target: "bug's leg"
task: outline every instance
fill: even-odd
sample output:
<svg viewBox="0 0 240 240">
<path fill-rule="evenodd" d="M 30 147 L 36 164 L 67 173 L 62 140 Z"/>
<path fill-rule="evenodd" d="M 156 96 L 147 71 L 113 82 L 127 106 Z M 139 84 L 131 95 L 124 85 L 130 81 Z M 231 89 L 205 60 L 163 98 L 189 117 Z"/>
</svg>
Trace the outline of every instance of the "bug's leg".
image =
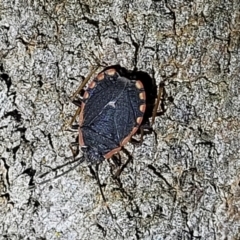
<svg viewBox="0 0 240 240">
<path fill-rule="evenodd" d="M 121 156 L 118 154 L 116 154 L 111 157 L 111 158 L 113 162 L 116 167 L 120 167 L 122 163 L 121 162 Z"/>
<path fill-rule="evenodd" d="M 75 120 L 76 118 L 80 113 L 81 102 L 81 98 L 76 99 L 77 95 L 79 95 L 81 91 L 82 91 L 84 87 L 91 77 L 97 70 L 99 67 L 100 66 L 95 66 L 94 68 L 93 66 L 90 72 L 80 85 L 75 93 L 72 95 L 71 100 L 73 103 L 74 104 L 78 106 L 78 108 L 75 113 L 69 124 L 71 126 Z"/>
<path fill-rule="evenodd" d="M 127 161 L 123 164 L 119 168 L 114 175 L 113 175 L 115 179 L 119 178 L 119 176 L 120 176 L 122 172 L 126 167 L 129 163 L 130 162 L 131 162 L 133 158 L 131 154 L 123 147 L 122 150 L 128 157 Z"/>
<path fill-rule="evenodd" d="M 149 126 L 151 125 L 147 122 L 146 124 L 140 126 L 139 128 L 140 138 L 139 140 L 133 137 L 131 137 L 130 141 L 133 145 L 137 146 L 141 145 L 143 141 L 143 137 L 145 133 L 150 134 L 154 131 L 153 130 L 152 126 Z"/>
<path fill-rule="evenodd" d="M 116 170 L 117 169 L 121 166 L 121 158 L 119 153 L 117 153 L 114 155 L 109 159 L 107 159 L 107 161 L 110 167 L 111 174 L 114 175 L 114 173 Z"/>
<path fill-rule="evenodd" d="M 73 95 L 71 98 L 72 102 L 81 91 L 89 80 L 94 73 L 98 70 L 99 66 L 95 66 L 94 68 L 93 66 L 90 72 L 80 85 L 77 90 Z"/>
<path fill-rule="evenodd" d="M 152 120 L 151 125 L 153 125 L 155 121 L 156 116 L 159 115 L 164 112 L 164 107 L 163 103 L 165 92 L 164 86 L 164 82 L 161 82 L 159 85 L 157 98 L 155 103 L 152 115 Z"/>
<path fill-rule="evenodd" d="M 76 130 L 77 131 L 79 127 L 79 125 L 77 124 L 73 125 L 71 127 L 72 130 Z"/>
<path fill-rule="evenodd" d="M 154 134 L 155 144 L 157 144 L 157 134 L 156 132 L 151 125 L 147 124 L 148 125 L 144 125 L 140 127 L 141 135 L 141 144 L 143 141 L 143 135 L 146 134 L 152 134 L 152 133 Z"/>
<path fill-rule="evenodd" d="M 70 144 L 69 146 L 72 152 L 74 160 L 75 158 L 79 153 L 79 143 L 78 142 L 79 136 L 77 136 L 76 139 L 76 141 L 71 143 Z"/>
<path fill-rule="evenodd" d="M 80 107 L 81 107 L 81 104 L 83 100 L 82 98 L 77 98 L 79 99 L 72 100 L 72 103 L 77 106 Z"/>
<path fill-rule="evenodd" d="M 129 142 L 135 146 L 137 146 L 142 144 L 142 138 L 141 136 L 140 140 L 137 139 L 132 136 Z M 142 133 L 140 134 L 142 135 Z"/>
<path fill-rule="evenodd" d="M 71 125 L 72 127 L 73 123 L 79 114 L 80 114 L 81 108 L 78 107 L 78 109 L 76 111 L 69 124 L 70 127 Z"/>
<path fill-rule="evenodd" d="M 122 148 L 122 150 L 128 157 L 128 159 L 125 164 L 121 165 L 121 167 L 118 167 L 117 171 L 114 174 L 111 168 L 111 170 L 112 176 L 118 186 L 119 187 L 114 189 L 116 190 L 119 190 L 122 194 L 122 196 L 130 200 L 132 199 L 132 196 L 127 193 L 123 187 L 123 185 L 121 181 L 120 176 L 122 172 L 128 164 L 132 159 L 132 156 L 131 155 L 126 149 Z M 113 157 L 112 158 L 113 160 Z"/>
<path fill-rule="evenodd" d="M 95 171 L 94 171 L 92 166 L 90 164 L 89 168 L 91 173 L 95 178 L 97 180 L 98 186 L 99 186 L 101 195 L 107 209 L 111 217 L 115 222 L 119 229 L 122 231 L 121 227 L 119 226 L 117 222 L 116 222 L 111 210 L 110 209 L 110 208 L 107 203 L 107 201 L 103 192 L 101 183 L 100 182 L 98 171 L 99 169 L 99 164 L 97 164 L 96 167 Z"/>
<path fill-rule="evenodd" d="M 65 129 L 65 131 L 72 132 L 78 132 L 79 128 L 79 124 L 75 123 L 76 124 L 72 124 L 71 127 L 72 128 Z"/>
<path fill-rule="evenodd" d="M 119 153 L 117 153 L 111 157 L 111 161 L 112 160 L 111 162 L 109 158 L 108 161 L 108 162 L 110 166 L 110 169 L 112 176 L 115 176 L 115 172 L 118 171 L 122 164 L 121 159 L 121 157 Z"/>
</svg>

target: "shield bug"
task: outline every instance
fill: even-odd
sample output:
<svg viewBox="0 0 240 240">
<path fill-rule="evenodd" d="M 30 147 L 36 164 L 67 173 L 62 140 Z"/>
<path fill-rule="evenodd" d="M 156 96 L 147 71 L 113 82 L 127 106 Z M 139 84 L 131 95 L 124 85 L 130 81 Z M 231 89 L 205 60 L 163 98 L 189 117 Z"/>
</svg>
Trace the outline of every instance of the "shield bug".
<svg viewBox="0 0 240 240">
<path fill-rule="evenodd" d="M 61 174 L 54 177 L 55 179 L 67 173 L 79 165 L 84 161 L 87 161 L 89 165 L 97 165 L 105 159 L 112 158 L 116 164 L 118 162 L 115 156 L 132 137 L 135 133 L 140 132 L 142 141 L 143 129 L 152 130 L 149 121 L 150 117 L 155 118 L 157 110 L 156 106 L 159 102 L 161 94 L 158 94 L 157 104 L 155 106 L 155 101 L 157 97 L 157 87 L 154 79 L 149 76 L 146 72 L 134 70 L 132 71 L 118 65 L 114 65 L 106 68 L 99 73 L 90 83 L 84 92 L 80 94 L 84 86 L 90 78 L 89 75 L 73 96 L 72 102 L 79 107 L 79 108 L 72 120 L 71 125 L 74 121 L 76 116 L 79 115 L 78 124 L 71 127 L 79 131 L 79 135 L 76 142 L 70 144 L 73 154 L 74 160 L 51 170 L 56 171 L 70 163 L 78 162 L 77 164 Z M 130 160 L 130 158 L 119 170 L 115 176 L 119 176 L 121 172 Z M 81 158 L 76 158 L 79 153 L 79 146 L 84 154 Z M 40 183 L 43 184 L 51 180 L 47 180 Z M 46 176 L 47 172 L 40 177 Z M 77 149 L 72 149 L 75 145 Z"/>
<path fill-rule="evenodd" d="M 114 65 L 106 68 L 98 74 L 90 83 L 82 95 L 80 93 L 84 86 L 83 83 L 72 98 L 73 103 L 79 107 L 79 115 L 78 124 L 71 127 L 78 130 L 78 134 L 77 141 L 70 146 L 73 151 L 74 159 L 71 163 L 78 162 L 77 164 L 61 174 L 54 177 L 55 179 L 69 172 L 84 161 L 87 161 L 91 171 L 96 177 L 104 202 L 106 202 L 101 186 L 98 174 L 98 165 L 105 159 L 111 158 L 116 160 L 115 156 L 131 139 L 135 133 L 140 132 L 142 139 L 143 129 L 151 130 L 149 119 L 153 115 L 153 120 L 156 114 L 155 101 L 157 97 L 157 89 L 155 81 L 145 72 L 135 70 L 131 71 L 124 68 L 119 65 Z M 84 155 L 79 158 L 75 158 L 79 152 L 79 146 Z M 52 170 L 56 171 L 68 164 L 65 164 Z M 118 171 L 117 176 L 119 176 L 122 170 L 126 165 L 128 161 L 126 161 L 125 166 Z M 96 166 L 96 172 L 91 168 L 92 164 Z M 113 217 L 109 207 L 107 206 L 109 213 Z M 42 184 L 48 182 L 48 180 L 39 183 Z M 77 146 L 76 152 L 72 147 Z M 159 96 L 157 102 L 159 102 Z"/>
<path fill-rule="evenodd" d="M 149 126 L 149 118 L 152 114 L 156 96 L 156 86 L 155 82 L 147 73 L 139 71 L 130 71 L 118 65 L 114 65 L 106 68 L 98 74 L 88 86 L 82 97 L 74 100 L 73 103 L 81 107 L 78 130 L 79 132 L 78 143 L 83 153 L 84 158 L 90 165 L 97 164 L 112 157 L 121 150 L 124 145 L 129 142 L 133 135 L 138 131 Z"/>
</svg>

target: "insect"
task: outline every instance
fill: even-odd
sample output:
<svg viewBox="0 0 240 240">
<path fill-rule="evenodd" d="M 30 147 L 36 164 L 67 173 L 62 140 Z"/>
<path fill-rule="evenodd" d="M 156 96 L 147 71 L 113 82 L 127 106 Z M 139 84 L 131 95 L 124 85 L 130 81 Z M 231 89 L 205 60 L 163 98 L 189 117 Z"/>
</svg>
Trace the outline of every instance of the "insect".
<svg viewBox="0 0 240 240">
<path fill-rule="evenodd" d="M 146 92 L 143 84 L 141 80 L 135 79 L 137 77 L 119 66 L 110 67 L 99 73 L 89 85 L 82 98 L 73 101 L 76 105 L 81 107 L 81 110 L 79 118 L 79 124 L 78 128 L 79 132 L 78 143 L 83 153 L 85 159 L 90 165 L 99 163 L 114 156 L 131 138 L 138 130 L 142 123 L 146 109 Z"/>
<path fill-rule="evenodd" d="M 69 163 L 77 162 L 77 164 L 61 174 L 54 177 L 55 179 L 67 173 L 85 161 L 90 165 L 97 165 L 106 159 L 112 159 L 117 166 L 119 162 L 116 155 L 123 147 L 127 143 L 130 141 L 135 133 L 141 133 L 141 141 L 144 129 L 152 131 L 149 121 L 150 116 L 154 120 L 162 93 L 159 91 L 158 97 L 155 80 L 149 76 L 146 72 L 134 70 L 132 71 L 118 65 L 114 65 L 106 68 L 99 73 L 97 75 L 82 94 L 80 94 L 84 86 L 90 77 L 88 77 L 75 93 L 72 98 L 72 102 L 79 107 L 79 108 L 72 120 L 71 125 L 79 113 L 78 125 L 72 125 L 73 129 L 78 130 L 79 134 L 75 142 L 71 144 L 74 160 Z M 120 169 L 116 175 L 118 176 L 129 161 L 127 161 L 124 166 Z M 77 158 L 80 148 L 83 154 L 80 158 Z M 68 164 L 65 164 L 52 170 L 56 171 Z M 39 183 L 42 184 L 48 182 L 48 180 Z M 48 173 L 44 173 L 41 177 L 45 176 Z"/>
<path fill-rule="evenodd" d="M 71 144 L 74 160 L 69 163 L 77 162 L 77 164 L 61 174 L 55 176 L 53 180 L 67 173 L 78 166 L 85 160 L 88 164 L 91 171 L 96 177 L 104 202 L 106 202 L 101 186 L 98 174 L 98 167 L 100 163 L 106 159 L 112 159 L 116 165 L 120 165 L 116 154 L 131 140 L 135 133 L 141 133 L 141 140 L 142 138 L 144 129 L 151 131 L 151 127 L 149 121 L 150 117 L 155 118 L 158 106 L 161 96 L 160 91 L 157 98 L 157 87 L 154 79 L 144 72 L 135 70 L 131 71 L 124 68 L 119 65 L 114 65 L 106 68 L 102 71 L 92 80 L 83 94 L 79 94 L 83 89 L 85 83 L 83 83 L 73 96 L 72 102 L 80 108 L 73 118 L 71 124 L 74 122 L 76 116 L 79 115 L 78 124 L 71 127 L 78 130 L 78 136 L 75 142 Z M 130 160 L 129 158 L 116 174 L 117 178 Z M 80 148 L 83 154 L 81 157 L 77 158 Z M 54 169 L 56 171 L 66 165 L 65 164 Z M 109 207 L 107 206 L 109 213 L 113 217 Z M 92 166 L 96 166 L 96 171 L 93 171 Z M 48 182 L 48 180 L 39 183 L 42 184 Z"/>
</svg>

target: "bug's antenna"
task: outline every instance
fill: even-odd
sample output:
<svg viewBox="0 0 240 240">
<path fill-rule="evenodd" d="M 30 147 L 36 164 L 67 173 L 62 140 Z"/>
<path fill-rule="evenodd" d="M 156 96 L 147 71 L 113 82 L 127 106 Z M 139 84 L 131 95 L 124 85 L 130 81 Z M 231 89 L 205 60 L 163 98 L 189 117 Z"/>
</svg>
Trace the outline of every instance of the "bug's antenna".
<svg viewBox="0 0 240 240">
<path fill-rule="evenodd" d="M 89 166 L 89 167 L 92 174 L 94 174 L 95 177 L 97 181 L 98 185 L 100 189 L 101 195 L 107 209 L 112 219 L 120 230 L 122 233 L 122 229 L 116 221 L 113 215 L 111 210 L 110 209 L 108 205 L 104 194 L 102 189 L 100 181 L 98 172 L 99 168 L 99 164 L 97 164 L 96 166 L 96 170 L 95 172 L 91 166 Z"/>
<path fill-rule="evenodd" d="M 41 185 L 56 179 L 68 173 L 80 165 L 85 160 L 84 157 L 82 157 L 80 158 L 74 159 L 74 160 L 65 164 L 59 166 L 51 170 L 51 172 L 54 171 L 56 172 L 57 170 L 62 168 L 67 165 L 71 164 L 78 161 L 78 163 L 71 167 L 69 169 L 58 175 L 57 175 L 54 177 L 38 183 L 35 184 L 40 185 Z M 48 174 L 49 174 L 50 170 L 49 172 L 47 172 L 41 175 L 40 177 L 42 177 Z"/>
</svg>

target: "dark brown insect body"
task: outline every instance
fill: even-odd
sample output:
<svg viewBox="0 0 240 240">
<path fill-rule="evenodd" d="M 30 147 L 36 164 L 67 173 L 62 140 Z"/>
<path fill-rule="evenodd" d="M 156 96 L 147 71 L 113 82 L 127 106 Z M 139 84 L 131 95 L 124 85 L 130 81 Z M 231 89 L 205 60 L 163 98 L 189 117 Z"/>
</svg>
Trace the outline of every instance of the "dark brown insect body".
<svg viewBox="0 0 240 240">
<path fill-rule="evenodd" d="M 79 144 L 86 160 L 91 164 L 96 164 L 106 159 L 108 159 L 121 150 L 122 146 L 125 145 L 138 130 L 142 123 L 146 124 L 149 112 L 152 112 L 156 94 L 156 86 L 148 74 L 141 72 L 133 71 L 129 71 L 117 65 L 109 67 L 99 73 L 89 85 L 82 98 L 81 101 L 77 102 L 77 105 L 81 106 L 81 110 L 79 120 Z M 146 86 L 148 89 L 150 85 L 150 93 L 145 91 Z"/>
<path fill-rule="evenodd" d="M 132 137 L 135 133 L 145 128 L 150 129 L 149 118 L 153 116 L 153 111 L 157 94 L 157 90 L 155 80 L 150 77 L 147 73 L 140 71 L 130 71 L 118 65 L 114 65 L 106 68 L 98 74 L 88 86 L 82 97 L 75 99 L 86 83 L 82 84 L 74 95 L 73 99 L 73 103 L 80 107 L 80 111 L 78 125 L 72 127 L 76 130 L 76 126 L 79 132 L 78 141 L 71 146 L 77 145 L 77 151 L 73 151 L 74 159 L 71 163 L 78 162 L 77 164 L 61 174 L 54 177 L 55 179 L 67 173 L 79 165 L 86 160 L 89 164 L 90 169 L 97 181 L 104 201 L 106 202 L 98 175 L 98 166 L 103 160 L 111 158 L 114 160 L 115 154 L 119 152 L 122 148 Z M 118 177 L 131 158 L 129 158 L 121 168 L 120 167 L 114 177 Z M 76 158 L 80 146 L 84 156 Z M 54 172 L 67 165 L 67 163 L 54 169 Z M 107 206 L 108 210 L 113 219 L 111 209 Z M 52 179 L 50 179 L 38 184 L 44 184 Z M 92 165 L 96 165 L 96 171 L 93 170 Z M 71 119 L 73 123 L 75 118 Z M 158 96 L 158 103 L 160 98 Z M 154 114 L 156 115 L 156 110 Z"/>
</svg>

